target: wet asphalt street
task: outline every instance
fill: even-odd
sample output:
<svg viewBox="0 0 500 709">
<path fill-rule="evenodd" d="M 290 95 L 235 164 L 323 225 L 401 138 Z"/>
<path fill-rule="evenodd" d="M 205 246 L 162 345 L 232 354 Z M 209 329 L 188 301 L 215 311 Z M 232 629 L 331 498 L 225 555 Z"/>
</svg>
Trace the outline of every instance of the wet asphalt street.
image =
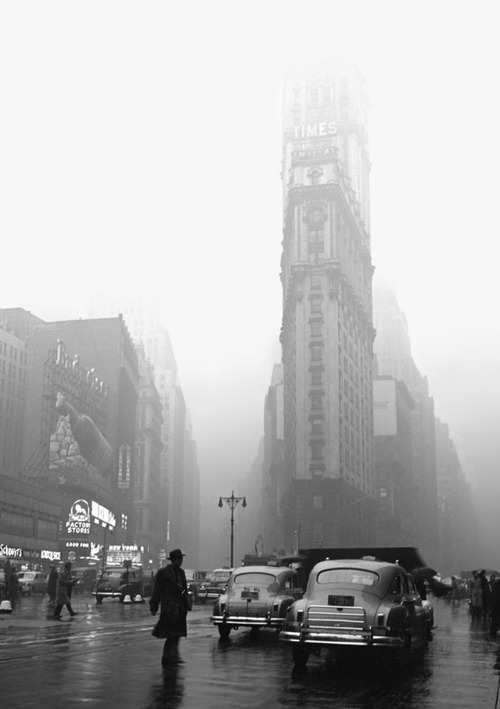
<svg viewBox="0 0 500 709">
<path fill-rule="evenodd" d="M 154 622 L 147 605 L 122 605 L 115 601 L 106 601 L 99 607 L 90 595 L 75 597 L 74 606 L 80 615 L 56 623 L 48 612 L 46 599 L 35 597 L 23 599 L 13 614 L 0 614 L 0 703 L 10 709 L 76 707 L 134 709 L 158 709 L 163 706 L 191 709 L 286 707 L 367 709 L 497 707 L 500 669 L 499 641 L 488 638 L 488 621 L 471 621 L 466 602 L 454 610 L 447 601 L 434 599 L 436 631 L 423 659 L 415 660 L 405 671 L 382 662 L 356 659 L 333 661 L 326 654 L 310 658 L 307 673 L 294 675 L 289 645 L 278 641 L 277 632 L 265 629 L 256 633 L 246 630 L 233 631 L 228 641 L 219 640 L 218 631 L 209 621 L 211 607 L 198 605 L 188 617 L 188 637 L 181 640 L 181 650 L 185 663 L 172 670 L 162 671 L 160 661 L 163 642 L 150 636 Z"/>
</svg>

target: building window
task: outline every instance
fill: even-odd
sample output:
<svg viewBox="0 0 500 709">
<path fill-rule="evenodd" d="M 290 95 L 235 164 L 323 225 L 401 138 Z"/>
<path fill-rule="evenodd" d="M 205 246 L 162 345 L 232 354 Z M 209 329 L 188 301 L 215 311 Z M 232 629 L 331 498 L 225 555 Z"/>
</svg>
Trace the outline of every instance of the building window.
<svg viewBox="0 0 500 709">
<path fill-rule="evenodd" d="M 311 359 L 314 360 L 321 360 L 322 358 L 323 349 L 323 345 L 312 345 L 311 350 Z"/>
<path fill-rule="evenodd" d="M 316 509 L 322 509 L 323 507 L 323 499 L 321 495 L 314 495 L 313 498 L 313 508 Z"/>
<path fill-rule="evenodd" d="M 323 442 L 311 442 L 311 456 L 313 460 L 319 460 L 323 458 Z"/>
<path fill-rule="evenodd" d="M 323 300 L 322 296 L 311 296 L 310 300 L 311 308 L 311 313 L 321 313 L 322 311 L 322 300 Z"/>
<path fill-rule="evenodd" d="M 312 185 L 316 185 L 319 184 L 321 176 L 323 175 L 322 170 L 316 168 L 308 171 L 308 176 Z"/>
<path fill-rule="evenodd" d="M 311 371 L 311 384 L 314 385 L 321 385 L 322 383 L 322 370 L 316 368 Z"/>
<path fill-rule="evenodd" d="M 319 417 L 314 417 L 311 421 L 311 430 L 312 434 L 319 434 L 323 433 L 323 419 Z"/>
<path fill-rule="evenodd" d="M 313 321 L 311 324 L 311 336 L 315 337 L 320 336 L 321 336 L 322 332 L 322 322 L 320 321 Z"/>
<path fill-rule="evenodd" d="M 322 209 L 317 206 L 309 211 L 307 219 L 308 223 L 308 251 L 310 260 L 324 255 L 324 233 L 325 215 Z"/>
<path fill-rule="evenodd" d="M 321 392 L 314 392 L 312 393 L 311 394 L 311 405 L 312 409 L 321 409 L 322 407 L 322 401 L 323 393 Z"/>
</svg>

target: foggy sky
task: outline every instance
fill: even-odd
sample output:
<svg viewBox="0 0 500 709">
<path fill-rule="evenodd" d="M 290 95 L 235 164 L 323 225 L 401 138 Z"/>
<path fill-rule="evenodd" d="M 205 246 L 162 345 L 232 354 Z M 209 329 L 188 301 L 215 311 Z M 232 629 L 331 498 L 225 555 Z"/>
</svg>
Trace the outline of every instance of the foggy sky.
<svg viewBox="0 0 500 709">
<path fill-rule="evenodd" d="M 90 291 L 100 284 L 155 281 L 161 290 L 163 318 L 172 340 L 186 402 L 191 411 L 204 486 L 213 480 L 214 495 L 228 494 L 252 463 L 263 428 L 263 405 L 274 362 L 280 359 L 281 289 L 279 278 L 282 230 L 281 153 L 281 91 L 286 67 L 339 56 L 356 60 L 366 72 L 370 92 L 371 226 L 373 264 L 392 281 L 408 321 L 414 357 L 422 374 L 427 375 L 438 415 L 449 424 L 474 485 L 480 472 L 498 475 L 499 338 L 496 260 L 499 139 L 497 4 L 493 2 L 303 2 L 275 0 L 271 3 L 206 2 L 3 3 L 0 7 L 0 156 L 2 259 L 0 307 L 24 307 L 44 319 L 84 317 Z"/>
</svg>

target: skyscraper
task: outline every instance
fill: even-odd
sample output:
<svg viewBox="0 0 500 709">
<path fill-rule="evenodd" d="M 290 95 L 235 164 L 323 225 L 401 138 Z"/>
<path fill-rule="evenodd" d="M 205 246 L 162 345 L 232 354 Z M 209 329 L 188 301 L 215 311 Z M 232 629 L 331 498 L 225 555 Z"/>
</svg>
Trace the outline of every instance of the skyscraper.
<svg viewBox="0 0 500 709">
<path fill-rule="evenodd" d="M 284 222 L 281 273 L 283 289 L 283 313 L 281 337 L 284 371 L 284 420 L 285 484 L 278 505 L 283 520 L 285 544 L 291 549 L 298 540 L 300 547 L 366 544 L 373 541 L 374 485 L 373 471 L 372 370 L 372 270 L 369 229 L 369 167 L 367 125 L 367 98 L 363 78 L 356 68 L 330 64 L 288 73 L 284 92 L 283 159 Z"/>
</svg>

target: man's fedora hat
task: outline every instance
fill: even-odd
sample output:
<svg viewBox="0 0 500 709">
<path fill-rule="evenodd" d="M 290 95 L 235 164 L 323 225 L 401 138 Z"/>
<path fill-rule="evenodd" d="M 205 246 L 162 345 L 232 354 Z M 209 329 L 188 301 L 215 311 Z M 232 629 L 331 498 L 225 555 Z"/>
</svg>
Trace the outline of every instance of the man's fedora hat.
<svg viewBox="0 0 500 709">
<path fill-rule="evenodd" d="M 175 549 L 170 552 L 169 559 L 177 558 L 181 558 L 185 556 L 185 554 L 179 549 Z"/>
</svg>

